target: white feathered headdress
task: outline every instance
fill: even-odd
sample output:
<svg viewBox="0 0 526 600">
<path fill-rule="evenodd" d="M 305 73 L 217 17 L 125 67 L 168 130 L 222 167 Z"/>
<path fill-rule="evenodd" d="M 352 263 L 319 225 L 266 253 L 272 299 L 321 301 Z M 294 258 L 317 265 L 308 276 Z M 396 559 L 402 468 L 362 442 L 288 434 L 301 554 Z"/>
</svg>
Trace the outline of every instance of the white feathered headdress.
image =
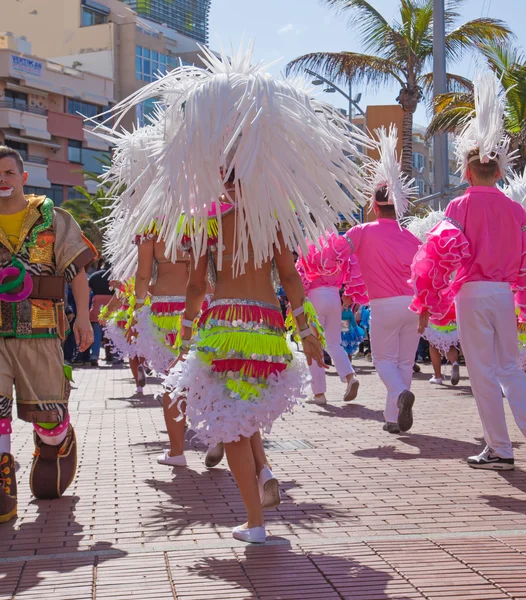
<svg viewBox="0 0 526 600">
<path fill-rule="evenodd" d="M 417 191 L 414 185 L 414 179 L 409 179 L 402 171 L 396 150 L 398 138 L 396 125 L 391 124 L 388 133 L 384 127 L 375 130 L 375 134 L 378 140 L 378 150 L 380 154 L 379 160 L 370 163 L 365 192 L 371 205 L 374 204 L 376 192 L 383 186 L 387 186 L 388 196 L 387 203 L 395 207 L 397 217 L 402 218 L 407 211 L 410 202 L 410 198 L 416 196 Z"/>
<path fill-rule="evenodd" d="M 474 91 L 475 107 L 472 116 L 455 140 L 455 150 L 461 176 L 465 181 L 468 167 L 470 154 L 477 150 L 481 164 L 494 160 L 498 162 L 502 175 L 506 176 L 507 171 L 514 158 L 514 153 L 509 152 L 510 140 L 504 129 L 504 120 L 506 104 L 505 93 L 499 80 L 494 73 L 488 71 L 477 75 L 474 79 Z"/>
<path fill-rule="evenodd" d="M 151 144 L 150 159 L 154 164 L 156 175 L 133 209 L 133 228 L 141 230 L 154 218 L 162 217 L 161 237 L 166 240 L 167 252 L 174 259 L 182 233 L 175 234 L 182 214 L 193 217 L 192 248 L 196 259 L 205 252 L 208 213 L 225 193 L 225 184 L 235 169 L 236 228 L 233 269 L 240 274 L 249 258 L 249 243 L 252 247 L 256 267 L 271 258 L 273 245 L 278 243 L 279 232 L 288 248 L 295 249 L 300 243 L 306 253 L 305 237 L 316 239 L 326 230 L 333 230 L 341 218 L 353 221 L 358 208 L 345 190 L 353 192 L 360 186 L 360 171 L 353 159 L 363 160 L 356 145 L 369 146 L 367 138 L 330 106 L 312 99 L 311 89 L 298 81 L 278 80 L 269 75 L 264 64 L 253 64 L 251 44 L 246 52 L 242 47 L 229 58 L 224 52 L 219 58 L 207 49 L 201 48 L 207 70 L 182 66 L 142 89 L 112 109 L 118 123 L 126 111 L 149 98 L 158 98 L 164 108 L 164 136 L 162 144 Z M 221 268 L 222 232 L 219 215 L 218 268 Z"/>
<path fill-rule="evenodd" d="M 444 219 L 444 211 L 438 211 L 430 210 L 428 213 L 421 217 L 417 216 L 408 217 L 403 220 L 403 225 L 416 237 L 422 242 L 426 242 L 426 236 L 429 231 Z"/>
<path fill-rule="evenodd" d="M 512 172 L 508 175 L 505 186 L 501 187 L 502 192 L 511 199 L 521 204 L 526 208 L 526 168 L 522 174 Z"/>
</svg>

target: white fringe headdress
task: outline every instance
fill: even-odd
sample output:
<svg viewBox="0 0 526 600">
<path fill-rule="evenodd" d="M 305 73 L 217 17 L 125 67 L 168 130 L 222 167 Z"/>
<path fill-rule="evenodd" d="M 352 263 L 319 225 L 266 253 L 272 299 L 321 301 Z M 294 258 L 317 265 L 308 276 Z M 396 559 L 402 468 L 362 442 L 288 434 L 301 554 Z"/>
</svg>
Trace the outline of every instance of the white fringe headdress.
<svg viewBox="0 0 526 600">
<path fill-rule="evenodd" d="M 396 150 L 398 139 L 397 127 L 392 124 L 388 133 L 384 127 L 375 130 L 375 134 L 378 140 L 378 150 L 380 154 L 379 160 L 371 162 L 368 168 L 369 172 L 366 187 L 364 191 L 372 207 L 374 205 L 376 192 L 385 185 L 388 191 L 388 204 L 395 207 L 397 217 L 401 218 L 406 214 L 411 198 L 417 195 L 417 191 L 414 185 L 414 179 L 409 179 L 402 171 Z"/>
<path fill-rule="evenodd" d="M 413 216 L 405 218 L 402 223 L 409 231 L 423 243 L 426 242 L 426 236 L 429 231 L 438 224 L 443 221 L 445 212 L 441 211 L 437 211 L 431 210 L 422 217 L 417 216 Z"/>
<path fill-rule="evenodd" d="M 506 185 L 500 188 L 505 195 L 524 206 L 526 209 L 526 167 L 522 174 L 512 171 L 508 175 L 506 182 Z"/>
<path fill-rule="evenodd" d="M 474 79 L 474 90 L 475 108 L 470 119 L 455 140 L 455 151 L 461 177 L 467 181 L 466 176 L 469 163 L 469 155 L 476 150 L 481 163 L 487 163 L 491 160 L 497 161 L 502 175 L 506 176 L 508 169 L 514 158 L 514 153 L 509 152 L 510 140 L 504 129 L 504 119 L 506 106 L 505 93 L 499 80 L 494 73 L 489 71 L 476 75 Z"/>
<path fill-rule="evenodd" d="M 352 159 L 364 160 L 356 145 L 370 146 L 368 139 L 330 106 L 311 98 L 311 89 L 297 79 L 290 81 L 274 79 L 266 71 L 266 64 L 252 64 L 252 46 L 245 51 L 242 47 L 229 58 L 224 52 L 218 57 L 206 48 L 202 48 L 206 70 L 182 66 L 143 88 L 110 111 L 118 118 L 114 130 L 126 112 L 149 98 L 159 98 L 164 110 L 163 142 L 150 144 L 150 159 L 155 165 L 156 176 L 134 206 L 129 225 L 135 232 L 146 226 L 152 219 L 162 217 L 161 235 L 166 241 L 168 257 L 175 258 L 182 231 L 176 233 L 182 214 L 193 217 L 192 247 L 196 260 L 205 253 L 208 214 L 223 195 L 230 199 L 224 185 L 235 169 L 236 225 L 233 267 L 236 274 L 242 273 L 252 247 L 256 267 L 270 259 L 280 233 L 288 248 L 295 249 L 300 244 L 306 253 L 305 237 L 316 239 L 326 230 L 333 230 L 341 218 L 353 221 L 358 208 L 345 191 L 354 192 L 360 187 L 360 169 Z M 220 211 L 216 211 L 219 217 L 218 269 L 222 266 L 223 245 Z"/>
</svg>

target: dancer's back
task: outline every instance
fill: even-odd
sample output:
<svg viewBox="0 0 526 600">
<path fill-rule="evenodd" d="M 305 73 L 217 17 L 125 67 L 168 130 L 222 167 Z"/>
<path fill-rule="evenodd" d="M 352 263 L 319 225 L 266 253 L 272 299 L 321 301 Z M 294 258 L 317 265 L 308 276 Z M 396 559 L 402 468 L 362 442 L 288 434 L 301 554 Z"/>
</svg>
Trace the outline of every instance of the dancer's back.
<svg viewBox="0 0 526 600">
<path fill-rule="evenodd" d="M 165 245 L 164 241 L 155 241 L 153 248 L 153 256 L 157 263 L 157 278 L 154 284 L 150 288 L 150 292 L 152 296 L 185 296 L 189 272 L 189 260 L 182 253 L 178 252 L 177 261 L 173 262 L 165 257 Z"/>
<path fill-rule="evenodd" d="M 457 286 L 473 281 L 489 281 L 515 283 L 521 264 L 523 228 L 526 224 L 526 212 L 522 206 L 509 198 L 497 188 L 486 186 L 473 186 L 468 189 L 465 195 L 451 202 L 445 212 L 446 217 L 462 230 L 469 243 L 469 257 L 464 259 L 455 279 Z"/>
</svg>

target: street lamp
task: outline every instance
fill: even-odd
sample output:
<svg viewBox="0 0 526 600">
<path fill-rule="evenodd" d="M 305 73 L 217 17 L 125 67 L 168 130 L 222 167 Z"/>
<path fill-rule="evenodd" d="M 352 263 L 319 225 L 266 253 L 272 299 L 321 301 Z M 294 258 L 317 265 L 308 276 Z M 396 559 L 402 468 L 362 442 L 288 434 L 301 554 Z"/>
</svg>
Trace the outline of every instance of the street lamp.
<svg viewBox="0 0 526 600">
<path fill-rule="evenodd" d="M 324 84 L 328 86 L 324 91 L 327 93 L 333 93 L 338 92 L 349 101 L 349 119 L 352 123 L 352 117 L 353 107 L 355 107 L 359 113 L 363 116 L 366 124 L 366 114 L 357 103 L 361 100 L 361 92 L 354 100 L 352 97 L 352 89 L 351 82 L 349 82 L 349 93 L 345 92 L 334 83 L 315 72 L 309 69 L 304 69 L 307 73 L 315 78 L 312 82 L 313 85 L 318 86 Z"/>
</svg>

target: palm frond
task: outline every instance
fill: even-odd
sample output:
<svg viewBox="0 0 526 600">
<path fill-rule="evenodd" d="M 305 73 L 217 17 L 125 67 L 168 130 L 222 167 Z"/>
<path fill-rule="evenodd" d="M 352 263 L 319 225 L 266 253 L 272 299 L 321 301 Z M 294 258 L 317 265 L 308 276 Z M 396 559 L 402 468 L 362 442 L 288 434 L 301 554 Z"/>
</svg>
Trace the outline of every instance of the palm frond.
<svg viewBox="0 0 526 600">
<path fill-rule="evenodd" d="M 459 130 L 473 114 L 473 110 L 465 106 L 458 106 L 436 114 L 431 121 L 426 131 L 426 138 L 429 138 L 437 134 L 455 132 Z"/>
<path fill-rule="evenodd" d="M 448 92 L 453 93 L 473 92 L 473 83 L 468 79 L 455 74 L 447 73 L 446 78 Z M 426 96 L 432 96 L 433 92 L 433 73 L 427 73 L 419 77 L 418 84 L 423 89 Z"/>
<path fill-rule="evenodd" d="M 403 86 L 405 84 L 396 64 L 391 61 L 381 57 L 351 52 L 332 53 L 327 51 L 303 55 L 293 60 L 286 67 L 286 74 L 301 72 L 306 69 L 310 69 L 319 72 L 332 81 L 339 82 L 351 80 L 376 83 L 389 83 L 393 77 Z"/>
<path fill-rule="evenodd" d="M 463 24 L 446 35 L 446 57 L 450 60 L 457 60 L 462 57 L 463 53 L 481 45 L 499 41 L 504 42 L 514 35 L 511 30 L 503 21 L 498 19 L 486 18 L 479 18 Z"/>
<path fill-rule="evenodd" d="M 365 0 L 324 0 L 325 3 L 334 8 L 341 14 L 345 14 L 349 11 L 353 12 L 348 21 L 349 27 L 359 32 L 363 44 L 366 51 L 371 51 L 377 53 L 383 53 L 389 46 L 400 42 L 400 37 L 383 16 L 371 4 Z"/>
</svg>

